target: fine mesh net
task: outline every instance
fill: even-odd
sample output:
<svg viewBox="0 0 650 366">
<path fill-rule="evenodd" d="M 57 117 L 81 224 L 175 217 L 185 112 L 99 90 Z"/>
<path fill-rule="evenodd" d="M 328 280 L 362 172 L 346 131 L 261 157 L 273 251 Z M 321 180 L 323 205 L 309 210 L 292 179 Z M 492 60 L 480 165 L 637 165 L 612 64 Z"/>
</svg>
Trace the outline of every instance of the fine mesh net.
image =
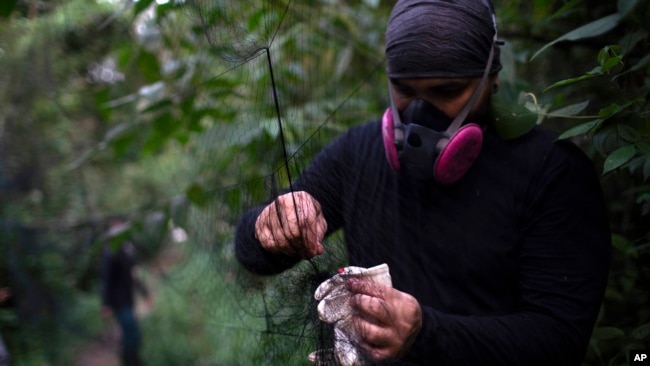
<svg viewBox="0 0 650 366">
<path fill-rule="evenodd" d="M 162 31 L 173 33 L 194 30 L 192 42 L 204 44 L 204 53 L 196 55 L 185 54 L 182 47 L 171 49 L 169 57 L 194 57 L 208 79 L 186 84 L 181 92 L 194 94 L 194 105 L 200 105 L 207 113 L 200 118 L 179 114 L 180 124 L 196 125 L 196 129 L 179 148 L 182 164 L 160 165 L 170 176 L 182 197 L 169 217 L 173 228 L 187 233 L 181 261 L 161 285 L 172 289 L 168 299 L 180 300 L 207 321 L 201 335 L 212 340 L 213 349 L 203 361 L 209 364 L 309 364 L 307 355 L 318 350 L 321 365 L 339 364 L 331 352 L 333 328 L 318 320 L 314 295 L 315 288 L 347 263 L 341 230 L 330 234 L 324 244 L 325 254 L 298 263 L 290 269 L 279 274 L 258 276 L 243 268 L 236 259 L 234 245 L 236 225 L 248 210 L 266 203 L 279 194 L 299 190 L 301 175 L 319 151 L 350 126 L 378 117 L 385 104 L 386 97 L 381 25 L 388 9 L 371 2 L 284 1 L 204 1 L 181 2 L 185 19 Z M 328 181 L 341 181 L 337 174 L 349 174 L 343 169 L 332 171 Z M 359 200 L 376 200 L 371 192 L 364 192 Z M 165 328 L 163 317 L 159 327 Z"/>
</svg>

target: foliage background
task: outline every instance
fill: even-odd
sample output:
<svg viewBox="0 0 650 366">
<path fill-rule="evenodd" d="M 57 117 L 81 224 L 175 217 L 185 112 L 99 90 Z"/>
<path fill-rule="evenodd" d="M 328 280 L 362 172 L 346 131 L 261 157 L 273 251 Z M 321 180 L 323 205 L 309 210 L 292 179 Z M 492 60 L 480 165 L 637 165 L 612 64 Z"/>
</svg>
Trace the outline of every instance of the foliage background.
<svg viewBox="0 0 650 366">
<path fill-rule="evenodd" d="M 139 245 L 146 278 L 157 294 L 156 306 L 142 322 L 145 335 L 145 358 L 152 364 L 287 364 L 282 353 L 263 362 L 246 351 L 266 327 L 258 318 L 232 318 L 238 300 L 229 295 L 228 283 L 202 281 L 212 268 L 231 257 L 228 246 L 201 245 L 202 240 L 181 241 L 182 228 L 211 228 L 210 242 L 226 243 L 236 208 L 251 194 L 246 179 L 262 178 L 286 158 L 270 146 L 277 146 L 280 132 L 272 123 L 260 123 L 261 128 L 237 125 L 253 96 L 246 83 L 269 85 L 263 76 L 226 74 L 216 51 L 182 2 L 68 0 L 11 0 L 0 3 L 0 287 L 10 286 L 14 297 L 0 308 L 0 330 L 16 365 L 70 365 L 77 351 L 87 342 L 101 336 L 104 328 L 99 315 L 97 250 L 108 218 L 116 214 L 128 216 L 132 224 L 128 233 Z M 590 0 L 496 0 L 500 38 L 507 41 L 502 53 L 501 94 L 534 112 L 540 122 L 574 140 L 589 154 L 600 171 L 610 213 L 615 251 L 607 293 L 584 365 L 627 365 L 628 349 L 650 348 L 650 219 L 650 130 L 647 100 L 650 82 L 650 6 L 647 0 L 594 1 Z M 293 21 L 274 42 L 280 93 L 296 103 L 291 107 L 297 122 L 284 125 L 289 153 L 312 154 L 320 144 L 301 144 L 331 114 L 340 95 L 350 95 L 344 114 L 319 128 L 319 141 L 325 141 L 350 125 L 378 115 L 387 104 L 382 66 L 382 31 L 392 1 L 294 1 L 290 10 Z M 239 1 L 237 11 L 251 32 L 262 34 L 258 2 Z M 209 132 L 231 133 L 230 143 L 214 147 Z M 201 222 L 200 210 L 216 210 L 219 222 Z M 305 85 L 318 90 L 318 94 L 301 94 Z M 206 205 L 217 197 L 225 198 L 217 205 Z M 230 187 L 216 193 L 213 187 Z M 214 319 L 231 319 L 227 324 Z"/>
</svg>

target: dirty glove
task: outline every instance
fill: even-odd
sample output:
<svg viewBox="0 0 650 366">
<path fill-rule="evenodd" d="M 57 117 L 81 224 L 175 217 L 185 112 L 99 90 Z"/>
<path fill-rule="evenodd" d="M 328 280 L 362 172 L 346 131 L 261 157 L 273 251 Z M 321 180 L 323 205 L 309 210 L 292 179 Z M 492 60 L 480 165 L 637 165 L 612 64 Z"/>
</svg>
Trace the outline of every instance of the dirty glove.
<svg viewBox="0 0 650 366">
<path fill-rule="evenodd" d="M 352 321 L 353 311 L 348 302 L 352 295 L 345 287 L 346 280 L 353 277 L 368 279 L 383 284 L 392 286 L 392 281 L 387 264 L 382 264 L 368 269 L 352 266 L 341 268 L 337 274 L 325 281 L 316 289 L 314 297 L 320 301 L 317 307 L 319 318 L 326 323 L 334 324 L 334 349 L 330 349 L 313 352 L 309 355 L 309 360 L 316 365 L 324 365 L 326 360 L 336 359 L 340 366 L 361 366 L 367 364 L 356 347 L 358 337 Z"/>
</svg>

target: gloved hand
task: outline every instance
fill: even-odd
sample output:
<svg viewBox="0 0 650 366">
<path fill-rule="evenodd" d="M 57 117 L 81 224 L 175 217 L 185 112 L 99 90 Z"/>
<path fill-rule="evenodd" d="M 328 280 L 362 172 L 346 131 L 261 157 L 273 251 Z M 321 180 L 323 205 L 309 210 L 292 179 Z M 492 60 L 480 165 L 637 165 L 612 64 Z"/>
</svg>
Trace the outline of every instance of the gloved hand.
<svg viewBox="0 0 650 366">
<path fill-rule="evenodd" d="M 376 266 L 368 269 L 352 266 L 341 268 L 337 274 L 325 281 L 316 289 L 314 297 L 320 301 L 317 307 L 319 318 L 326 323 L 334 324 L 334 349 L 324 350 L 313 352 L 309 355 L 309 360 L 316 365 L 323 365 L 325 360 L 335 358 L 341 366 L 361 366 L 367 364 L 356 347 L 358 337 L 352 321 L 352 308 L 347 304 L 352 294 L 345 287 L 346 280 L 352 277 L 362 277 L 385 285 L 392 286 L 392 282 L 387 263 Z"/>
</svg>

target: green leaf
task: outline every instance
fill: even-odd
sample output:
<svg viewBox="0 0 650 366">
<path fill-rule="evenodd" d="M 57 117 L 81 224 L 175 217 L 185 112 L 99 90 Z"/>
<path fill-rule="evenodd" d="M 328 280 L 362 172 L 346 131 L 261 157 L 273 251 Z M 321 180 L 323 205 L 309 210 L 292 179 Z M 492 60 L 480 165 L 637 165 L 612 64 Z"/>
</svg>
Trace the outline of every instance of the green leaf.
<svg viewBox="0 0 650 366">
<path fill-rule="evenodd" d="M 154 1 L 155 0 L 139 0 L 135 2 L 134 11 L 134 17 L 138 15 L 140 13 L 148 8 Z"/>
<path fill-rule="evenodd" d="M 638 141 L 636 145 L 639 151 L 642 152 L 642 153 L 650 156 L 650 143 L 645 141 Z"/>
<path fill-rule="evenodd" d="M 603 174 L 607 173 L 621 166 L 626 163 L 635 155 L 636 151 L 636 147 L 633 145 L 626 145 L 616 150 L 609 155 L 605 161 L 603 167 Z"/>
<path fill-rule="evenodd" d="M 605 33 L 616 27 L 619 23 L 621 18 L 620 14 L 616 13 L 604 17 L 573 30 L 565 34 L 544 46 L 531 57 L 531 60 L 535 59 L 539 54 L 557 43 L 564 41 L 574 41 L 582 39 L 591 38 Z"/>
<path fill-rule="evenodd" d="M 179 123 L 176 120 L 171 113 L 164 113 L 154 119 L 153 124 L 154 129 L 159 136 L 165 138 L 169 136 L 179 127 Z"/>
<path fill-rule="evenodd" d="M 537 114 L 514 102 L 495 97 L 492 101 L 492 106 L 494 115 L 493 120 L 493 124 L 496 131 L 499 136 L 504 139 L 513 139 L 526 133 L 532 129 L 536 124 L 537 118 Z"/>
<path fill-rule="evenodd" d="M 622 253 L 626 253 L 630 252 L 633 248 L 632 244 L 627 238 L 622 235 L 618 234 L 612 234 L 611 240 L 612 244 L 613 247 Z"/>
<path fill-rule="evenodd" d="M 261 8 L 261 9 L 248 17 L 247 24 L 247 31 L 251 32 L 255 32 L 260 30 L 267 26 L 269 14 L 268 10 Z"/>
<path fill-rule="evenodd" d="M 597 69 L 600 70 L 600 67 L 597 67 L 597 68 L 586 74 L 578 77 L 562 80 L 550 85 L 544 89 L 544 93 L 545 92 L 553 88 L 554 88 L 571 84 L 581 81 L 589 79 L 594 77 L 600 75 L 600 73 L 593 71 Z"/>
<path fill-rule="evenodd" d="M 9 17 L 16 5 L 18 0 L 4 0 L 0 1 L 0 17 Z"/>
<path fill-rule="evenodd" d="M 621 338 L 625 336 L 624 330 L 614 327 L 596 327 L 593 332 L 593 338 L 600 340 L 608 340 L 612 339 Z"/>
<path fill-rule="evenodd" d="M 613 68 L 621 64 L 622 62 L 623 56 L 614 56 L 616 57 L 611 57 L 606 59 L 603 64 L 602 67 L 602 72 L 606 73 L 607 72 Z"/>
<path fill-rule="evenodd" d="M 195 183 L 186 189 L 185 194 L 189 201 L 199 206 L 202 202 L 203 203 L 202 199 L 204 192 L 203 188 L 199 185 Z"/>
<path fill-rule="evenodd" d="M 611 124 L 602 128 L 601 128 L 596 132 L 592 134 L 592 145 L 600 155 L 604 157 L 608 155 L 620 146 L 616 125 Z"/>
<path fill-rule="evenodd" d="M 137 134 L 132 130 L 128 130 L 127 132 L 120 135 L 110 141 L 110 145 L 113 149 L 116 156 L 120 157 L 126 155 L 130 151 L 132 147 L 135 143 L 137 139 Z"/>
<path fill-rule="evenodd" d="M 639 2 L 638 0 L 618 0 L 617 3 L 617 7 L 618 13 L 622 16 L 620 17 L 625 17 L 636 8 L 636 7 Z"/>
<path fill-rule="evenodd" d="M 558 138 L 560 139 L 564 139 L 572 137 L 579 135 L 590 133 L 596 129 L 601 125 L 603 121 L 601 118 L 596 120 L 581 124 L 570 129 L 561 134 Z"/>
<path fill-rule="evenodd" d="M 186 189 L 185 194 L 187 198 L 190 202 L 196 206 L 202 207 L 206 205 L 210 200 L 211 194 L 205 190 L 202 186 L 197 183 L 194 183 Z"/>
<path fill-rule="evenodd" d="M 574 116 L 580 113 L 588 106 L 590 101 L 588 100 L 582 102 L 570 105 L 554 111 L 550 112 L 549 116 L 553 117 Z"/>
<path fill-rule="evenodd" d="M 104 88 L 95 93 L 94 103 L 98 108 L 98 112 L 104 120 L 111 120 L 112 109 L 105 106 L 110 102 L 109 98 L 110 96 L 108 88 Z"/>
<path fill-rule="evenodd" d="M 639 156 L 635 155 L 626 165 L 627 169 L 631 172 L 633 172 L 639 170 L 643 168 L 643 164 L 646 162 L 646 158 L 642 156 Z"/>
<path fill-rule="evenodd" d="M 621 47 L 618 45 L 609 45 L 604 47 L 599 51 L 598 56 L 598 61 L 601 66 L 604 66 L 608 61 L 608 60 L 621 56 Z"/>
<path fill-rule="evenodd" d="M 624 124 L 621 124 L 617 125 L 618 134 L 624 141 L 632 143 L 639 141 L 641 137 L 639 131 L 634 128 Z"/>
<path fill-rule="evenodd" d="M 650 323 L 646 323 L 634 329 L 630 334 L 631 337 L 635 339 L 643 340 L 648 338 L 649 336 L 650 338 Z"/>
<path fill-rule="evenodd" d="M 138 68 L 142 76 L 149 82 L 155 82 L 161 80 L 161 73 L 160 69 L 156 55 L 150 52 L 143 51 L 138 54 L 137 62 Z"/>
<path fill-rule="evenodd" d="M 645 101 L 641 98 L 635 98 L 627 100 L 622 106 L 616 103 L 611 104 L 606 107 L 600 109 L 598 115 L 604 120 L 610 118 L 619 113 L 636 104 L 642 103 Z"/>
<path fill-rule="evenodd" d="M 603 108 L 599 111 L 599 116 L 604 119 L 610 118 L 612 116 L 619 112 L 623 109 L 625 108 L 625 106 L 621 106 L 617 103 L 613 103 L 608 106 Z"/>
<path fill-rule="evenodd" d="M 159 152 L 167 139 L 155 133 L 151 133 L 147 138 L 142 148 L 142 152 L 146 155 L 153 155 Z"/>
</svg>

